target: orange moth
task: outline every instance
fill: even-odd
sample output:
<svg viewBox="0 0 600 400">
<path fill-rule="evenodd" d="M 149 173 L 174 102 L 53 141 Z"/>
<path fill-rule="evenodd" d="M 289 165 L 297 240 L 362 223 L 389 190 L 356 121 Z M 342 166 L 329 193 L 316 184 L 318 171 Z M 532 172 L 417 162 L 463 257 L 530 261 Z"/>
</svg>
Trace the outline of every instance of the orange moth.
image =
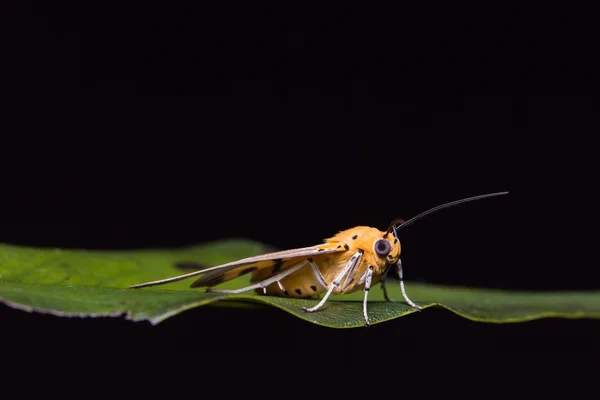
<svg viewBox="0 0 600 400">
<path fill-rule="evenodd" d="M 440 205 L 421 213 L 406 221 L 395 219 L 384 232 L 372 227 L 360 226 L 342 231 L 318 245 L 260 255 L 170 278 L 130 286 L 130 288 L 138 288 L 159 285 L 201 275 L 190 287 L 206 287 L 207 292 L 234 294 L 255 290 L 261 294 L 297 298 L 306 298 L 325 293 L 322 299 L 314 306 L 309 308 L 303 307 L 303 312 L 314 312 L 322 308 L 331 294 L 341 295 L 360 290 L 364 290 L 363 311 L 365 323 L 368 327 L 367 299 L 369 290 L 374 284 L 381 283 L 385 298 L 390 301 L 385 284 L 386 275 L 391 267 L 395 266 L 399 276 L 402 295 L 407 304 L 416 309 L 422 309 L 406 295 L 403 278 L 402 263 L 400 257 L 401 247 L 397 232 L 419 219 L 438 210 L 470 201 L 506 194 L 509 192 L 498 192 L 463 199 Z M 252 273 L 251 286 L 230 290 L 218 290 L 211 287 L 249 273 Z"/>
</svg>

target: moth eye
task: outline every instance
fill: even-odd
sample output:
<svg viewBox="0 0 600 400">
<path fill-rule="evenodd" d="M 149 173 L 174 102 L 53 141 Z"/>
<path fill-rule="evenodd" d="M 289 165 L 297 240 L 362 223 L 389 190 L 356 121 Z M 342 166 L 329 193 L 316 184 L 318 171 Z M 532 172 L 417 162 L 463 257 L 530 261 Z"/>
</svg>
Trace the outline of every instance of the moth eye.
<svg viewBox="0 0 600 400">
<path fill-rule="evenodd" d="M 380 256 L 386 256 L 391 250 L 391 245 L 388 240 L 384 239 L 378 239 L 374 244 L 374 249 L 376 253 Z"/>
</svg>

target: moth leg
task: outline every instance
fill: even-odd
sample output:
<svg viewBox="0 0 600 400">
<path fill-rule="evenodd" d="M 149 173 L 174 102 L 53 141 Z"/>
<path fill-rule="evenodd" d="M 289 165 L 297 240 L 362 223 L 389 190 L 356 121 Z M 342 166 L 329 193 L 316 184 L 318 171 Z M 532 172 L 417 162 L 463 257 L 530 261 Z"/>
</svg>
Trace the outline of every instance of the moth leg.
<svg viewBox="0 0 600 400">
<path fill-rule="evenodd" d="M 398 273 L 400 282 L 401 291 L 405 301 L 412 307 L 416 309 L 420 310 L 423 308 L 421 307 L 410 300 L 406 293 L 403 278 L 402 263 L 401 259 L 398 259 L 397 266 Z"/>
<path fill-rule="evenodd" d="M 262 288 L 263 290 L 272 283 L 276 282 L 298 270 L 307 264 L 308 262 L 307 260 L 303 260 L 288 269 L 278 274 L 272 276 L 256 284 L 241 288 L 237 289 L 228 290 L 222 289 L 221 290 L 209 288 L 206 289 L 206 292 L 222 293 L 229 294 L 236 294 L 241 293 L 252 290 Z"/>
<path fill-rule="evenodd" d="M 280 290 L 285 293 L 286 291 L 286 290 L 282 283 L 279 280 L 276 282 Z"/>
<path fill-rule="evenodd" d="M 389 296 L 386 285 L 386 281 L 388 277 L 387 275 L 389 271 L 389 269 L 387 269 L 384 273 L 382 277 L 380 282 L 381 284 L 381 288 L 382 288 L 385 300 L 389 302 L 396 302 L 396 300 L 391 299 Z"/>
<path fill-rule="evenodd" d="M 362 282 L 364 278 L 365 287 L 364 285 L 364 288 L 363 313 L 365 321 L 365 325 L 368 326 L 370 325 L 367 310 L 367 299 L 370 288 L 371 287 L 373 271 L 373 267 L 369 266 L 368 270 L 365 273 L 361 279 Z"/>
<path fill-rule="evenodd" d="M 301 310 L 305 312 L 312 312 L 316 311 L 321 308 L 331 294 L 335 288 L 339 286 L 342 279 L 350 270 L 353 266 L 354 267 L 358 262 L 359 264 L 362 257 L 363 252 L 364 251 L 360 250 L 352 256 L 346 265 L 340 273 L 336 277 L 332 283 L 329 288 L 322 300 L 315 306 L 311 308 L 302 307 Z"/>
<path fill-rule="evenodd" d="M 313 273 L 317 281 L 323 288 L 328 289 L 328 286 L 326 282 L 324 277 L 318 268 L 318 266 L 311 260 L 308 261 L 310 262 L 312 269 Z"/>
<path fill-rule="evenodd" d="M 343 291 L 354 278 L 356 271 L 356 270 L 358 267 L 359 263 L 355 263 L 348 273 L 345 280 L 344 281 L 341 286 L 341 288 Z"/>
</svg>

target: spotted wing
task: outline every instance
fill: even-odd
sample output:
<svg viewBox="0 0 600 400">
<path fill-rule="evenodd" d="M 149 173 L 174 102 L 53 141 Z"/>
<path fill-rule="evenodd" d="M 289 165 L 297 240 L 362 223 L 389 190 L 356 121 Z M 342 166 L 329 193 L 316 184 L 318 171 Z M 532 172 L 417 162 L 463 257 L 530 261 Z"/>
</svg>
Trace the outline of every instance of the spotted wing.
<svg viewBox="0 0 600 400">
<path fill-rule="evenodd" d="M 345 251 L 345 249 L 329 243 L 320 245 L 289 250 L 270 253 L 243 259 L 202 270 L 170 278 L 130 286 L 130 288 L 137 288 L 154 286 L 182 280 L 193 276 L 204 275 L 192 283 L 191 287 L 210 287 L 253 271 L 269 267 L 276 268 L 288 260 L 304 258 L 320 254 L 325 254 Z"/>
</svg>

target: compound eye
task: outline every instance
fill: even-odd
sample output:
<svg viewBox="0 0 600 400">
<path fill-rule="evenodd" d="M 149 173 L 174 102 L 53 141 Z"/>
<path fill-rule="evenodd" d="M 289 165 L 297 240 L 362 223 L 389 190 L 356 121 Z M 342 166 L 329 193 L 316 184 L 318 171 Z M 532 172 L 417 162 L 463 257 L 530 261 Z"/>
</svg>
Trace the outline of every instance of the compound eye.
<svg viewBox="0 0 600 400">
<path fill-rule="evenodd" d="M 374 249 L 376 253 L 380 256 L 384 257 L 388 255 L 390 253 L 391 249 L 391 245 L 388 240 L 384 239 L 378 239 L 374 244 Z"/>
</svg>

